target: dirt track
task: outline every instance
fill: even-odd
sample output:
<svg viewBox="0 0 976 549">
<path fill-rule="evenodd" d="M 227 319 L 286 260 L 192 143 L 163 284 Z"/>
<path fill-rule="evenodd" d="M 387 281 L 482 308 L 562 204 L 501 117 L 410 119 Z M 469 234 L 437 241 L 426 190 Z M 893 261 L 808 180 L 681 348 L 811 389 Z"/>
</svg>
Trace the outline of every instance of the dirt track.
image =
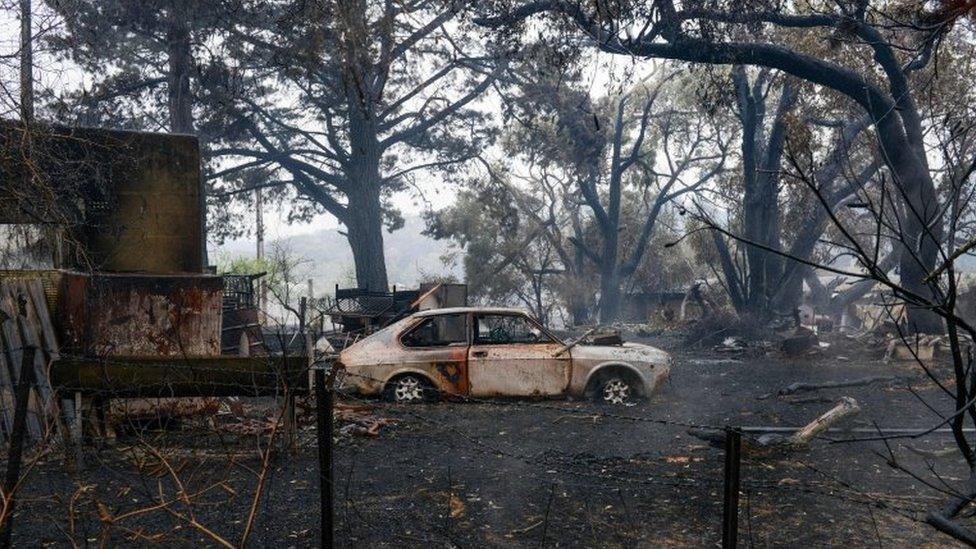
<svg viewBox="0 0 976 549">
<path fill-rule="evenodd" d="M 774 393 L 792 382 L 849 379 L 879 374 L 921 378 L 912 366 L 883 365 L 858 345 L 838 342 L 819 357 L 801 359 L 724 357 L 707 350 L 683 350 L 679 340 L 656 338 L 653 342 L 677 354 L 671 382 L 647 404 L 619 410 L 566 401 L 503 401 L 399 407 L 379 403 L 375 415 L 397 419 L 376 438 L 343 436 L 336 450 L 337 535 L 340 547 L 411 546 L 713 546 L 720 541 L 722 452 L 687 434 L 687 425 L 802 425 L 843 395 L 855 396 L 863 410 L 855 422 L 859 426 L 928 427 L 933 416 L 905 387 L 879 384 L 795 395 L 794 404 Z M 886 465 L 887 449 L 880 443 L 832 444 L 819 440 L 809 452 L 752 456 L 744 462 L 739 535 L 744 544 L 808 546 L 835 544 L 863 546 L 944 545 L 947 539 L 912 519 L 940 501 L 939 494 Z M 102 449 L 79 476 L 67 475 L 59 463 L 43 463 L 31 477 L 16 518 L 14 540 L 20 545 L 69 545 L 68 539 L 98 541 L 100 529 L 111 522 L 110 544 L 194 544 L 206 539 L 184 520 L 189 514 L 179 505 L 112 522 L 106 518 L 150 505 L 161 487 L 172 498 L 176 492 L 166 472 L 158 467 L 148 476 L 153 460 L 123 437 L 115 448 Z M 256 483 L 246 469 L 260 466 L 254 450 L 229 465 L 227 455 L 256 445 L 256 438 L 219 442 L 215 437 L 166 434 L 157 443 L 184 447 L 174 459 L 189 493 L 221 483 L 198 497 L 193 508 L 197 521 L 230 540 L 240 538 Z M 267 498 L 259 504 L 251 545 L 301 546 L 318 544 L 317 466 L 313 430 L 306 428 L 298 456 L 279 458 L 267 483 Z M 918 455 L 893 442 L 899 462 L 934 480 Z M 962 474 L 954 458 L 936 458 L 932 466 L 950 483 Z M 952 404 L 921 380 L 912 387 L 944 409 Z M 952 444 L 946 436 L 907 443 L 918 449 L 936 450 Z"/>
</svg>

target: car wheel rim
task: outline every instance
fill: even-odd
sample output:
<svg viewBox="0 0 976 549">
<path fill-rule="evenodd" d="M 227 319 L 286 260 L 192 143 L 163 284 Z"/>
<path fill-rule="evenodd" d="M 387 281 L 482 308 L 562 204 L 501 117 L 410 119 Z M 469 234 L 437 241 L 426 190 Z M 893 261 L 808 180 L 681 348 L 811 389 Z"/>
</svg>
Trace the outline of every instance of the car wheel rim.
<svg viewBox="0 0 976 549">
<path fill-rule="evenodd" d="M 416 377 L 408 376 L 398 380 L 394 390 L 394 395 L 397 402 L 416 402 L 422 400 L 423 396 L 423 387 L 420 381 Z"/>
<path fill-rule="evenodd" d="M 630 387 L 628 383 L 618 378 L 613 378 L 606 383 L 603 388 L 603 398 L 605 402 L 612 404 L 623 404 L 629 399 L 630 393 Z"/>
</svg>

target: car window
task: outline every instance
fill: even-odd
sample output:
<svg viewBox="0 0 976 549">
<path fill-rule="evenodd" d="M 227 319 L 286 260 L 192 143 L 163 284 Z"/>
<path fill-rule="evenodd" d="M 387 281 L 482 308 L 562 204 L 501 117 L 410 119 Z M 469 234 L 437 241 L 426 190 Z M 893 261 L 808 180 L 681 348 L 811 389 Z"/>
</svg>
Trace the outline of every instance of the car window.
<svg viewBox="0 0 976 549">
<path fill-rule="evenodd" d="M 433 347 L 467 345 L 467 336 L 466 323 L 464 314 L 432 316 L 426 319 L 402 337 L 401 341 L 405 347 Z"/>
<path fill-rule="evenodd" d="M 551 342 L 551 339 L 534 324 L 522 315 L 485 314 L 475 316 L 475 343 L 482 344 L 509 344 Z"/>
</svg>

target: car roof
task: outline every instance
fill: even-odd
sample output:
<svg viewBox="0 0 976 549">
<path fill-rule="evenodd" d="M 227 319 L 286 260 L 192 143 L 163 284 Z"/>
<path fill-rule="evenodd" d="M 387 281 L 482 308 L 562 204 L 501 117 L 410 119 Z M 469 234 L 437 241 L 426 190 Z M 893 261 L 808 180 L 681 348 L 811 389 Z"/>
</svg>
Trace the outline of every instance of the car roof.
<svg viewBox="0 0 976 549">
<path fill-rule="evenodd" d="M 450 308 L 430 309 L 414 313 L 413 317 L 424 317 L 440 315 L 472 313 L 505 314 L 510 314 L 527 315 L 525 311 L 515 308 L 493 307 L 452 307 Z"/>
</svg>

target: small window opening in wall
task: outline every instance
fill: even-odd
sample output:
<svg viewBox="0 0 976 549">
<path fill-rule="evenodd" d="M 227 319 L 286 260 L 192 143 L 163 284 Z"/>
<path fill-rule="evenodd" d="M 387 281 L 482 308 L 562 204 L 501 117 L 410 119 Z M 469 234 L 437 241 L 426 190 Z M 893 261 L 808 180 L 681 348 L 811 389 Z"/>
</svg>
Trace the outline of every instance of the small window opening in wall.
<svg viewBox="0 0 976 549">
<path fill-rule="evenodd" d="M 28 224 L 0 224 L 0 269 L 7 270 L 40 270 L 51 269 L 60 267 L 54 259 L 59 255 L 60 230 L 54 225 Z"/>
</svg>

